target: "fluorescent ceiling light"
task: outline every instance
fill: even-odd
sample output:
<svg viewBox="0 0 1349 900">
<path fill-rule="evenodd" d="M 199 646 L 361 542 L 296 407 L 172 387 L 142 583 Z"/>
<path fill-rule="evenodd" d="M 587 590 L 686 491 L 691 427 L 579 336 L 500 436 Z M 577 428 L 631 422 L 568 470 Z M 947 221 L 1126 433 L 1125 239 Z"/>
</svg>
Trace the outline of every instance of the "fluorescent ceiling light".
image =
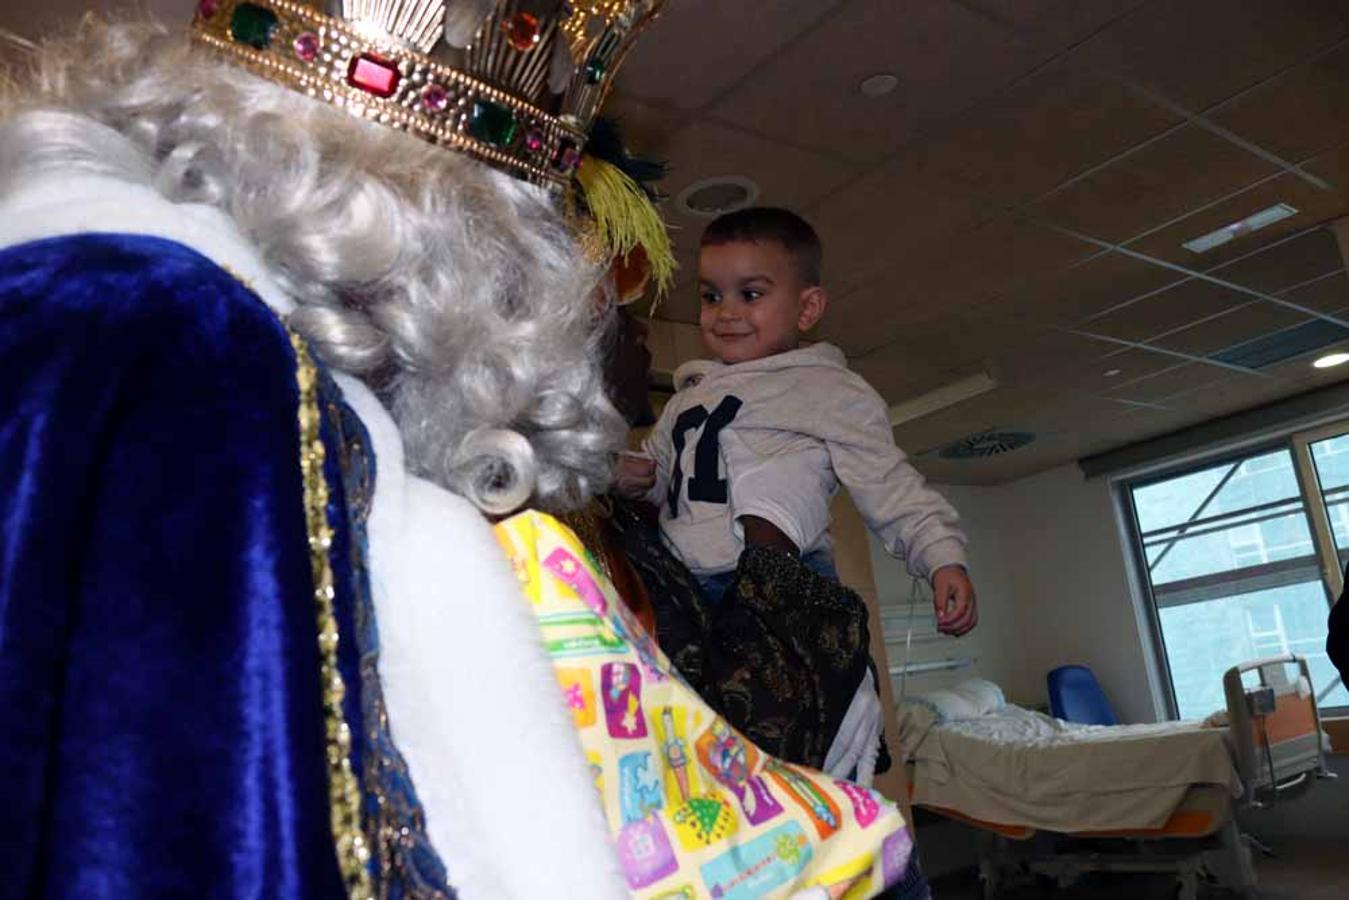
<svg viewBox="0 0 1349 900">
<path fill-rule="evenodd" d="M 997 381 L 985 372 L 981 373 L 944 386 L 904 402 L 891 406 L 888 411 L 890 424 L 894 426 L 928 415 L 991 391 L 997 387 Z"/>
<path fill-rule="evenodd" d="M 1232 223 L 1207 234 L 1183 243 L 1183 247 L 1197 254 L 1201 254 L 1230 242 L 1239 237 L 1296 215 L 1299 211 L 1287 204 L 1279 203 L 1251 215 L 1237 222 Z"/>
<path fill-rule="evenodd" d="M 1349 353 L 1341 352 L 1337 352 L 1320 357 L 1313 362 L 1313 366 L 1318 369 L 1327 369 L 1341 365 L 1349 361 Z"/>
</svg>

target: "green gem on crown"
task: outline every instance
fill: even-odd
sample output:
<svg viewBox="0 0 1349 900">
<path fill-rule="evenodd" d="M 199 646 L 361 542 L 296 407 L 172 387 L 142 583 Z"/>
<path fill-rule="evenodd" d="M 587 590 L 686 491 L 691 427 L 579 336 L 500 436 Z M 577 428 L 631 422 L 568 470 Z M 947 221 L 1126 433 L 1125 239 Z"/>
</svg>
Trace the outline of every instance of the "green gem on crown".
<svg viewBox="0 0 1349 900">
<path fill-rule="evenodd" d="M 267 50 L 278 25 L 278 18 L 274 12 L 264 7 L 244 2 L 236 7 L 230 22 L 230 34 L 236 42 L 245 44 L 259 50 Z"/>
<path fill-rule="evenodd" d="M 500 104 L 485 100 L 479 100 L 474 103 L 468 124 L 468 131 L 475 138 L 485 143 L 501 148 L 510 146 L 514 141 L 518 128 L 518 123 L 514 112 L 509 108 Z"/>
<path fill-rule="evenodd" d="M 584 71 L 587 82 L 592 85 L 599 84 L 604 78 L 608 69 L 608 60 L 598 52 L 587 62 Z"/>
</svg>

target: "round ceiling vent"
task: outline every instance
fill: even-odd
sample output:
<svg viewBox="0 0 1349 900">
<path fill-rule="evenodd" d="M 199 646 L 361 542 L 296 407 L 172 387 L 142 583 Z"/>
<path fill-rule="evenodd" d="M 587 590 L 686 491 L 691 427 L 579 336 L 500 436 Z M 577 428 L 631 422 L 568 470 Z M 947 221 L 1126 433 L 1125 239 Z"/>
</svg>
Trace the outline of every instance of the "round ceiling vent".
<svg viewBox="0 0 1349 900">
<path fill-rule="evenodd" d="M 963 438 L 941 448 L 938 454 L 940 458 L 950 460 L 966 460 L 981 459 L 1001 455 L 1021 448 L 1033 442 L 1036 436 L 1032 433 L 1019 431 L 988 431 Z"/>
<path fill-rule="evenodd" d="M 679 209 L 694 216 L 713 217 L 751 206 L 759 197 L 759 187 L 751 180 L 741 176 L 720 176 L 701 180 L 690 185 L 677 195 L 676 204 Z"/>
</svg>

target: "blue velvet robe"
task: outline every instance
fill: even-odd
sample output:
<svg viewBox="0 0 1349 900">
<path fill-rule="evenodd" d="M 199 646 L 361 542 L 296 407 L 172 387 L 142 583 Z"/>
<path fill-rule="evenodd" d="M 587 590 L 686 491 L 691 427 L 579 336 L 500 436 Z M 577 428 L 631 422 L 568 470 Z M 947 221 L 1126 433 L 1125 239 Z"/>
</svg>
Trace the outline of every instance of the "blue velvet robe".
<svg viewBox="0 0 1349 900">
<path fill-rule="evenodd" d="M 0 249 L 0 798 L 0 897 L 338 897 L 344 894 L 333 840 L 315 607 L 301 479 L 296 358 L 285 326 L 259 298 L 215 264 L 181 245 L 160 239 L 119 235 L 78 235 Z M 354 736 L 351 760 L 363 794 L 362 818 L 376 891 L 393 896 L 450 896 L 443 867 L 431 850 L 407 771 L 387 735 L 375 664 L 378 644 L 364 564 L 364 519 L 376 472 L 360 424 L 325 375 L 320 391 L 341 673 L 346 686 L 344 717 Z"/>
</svg>

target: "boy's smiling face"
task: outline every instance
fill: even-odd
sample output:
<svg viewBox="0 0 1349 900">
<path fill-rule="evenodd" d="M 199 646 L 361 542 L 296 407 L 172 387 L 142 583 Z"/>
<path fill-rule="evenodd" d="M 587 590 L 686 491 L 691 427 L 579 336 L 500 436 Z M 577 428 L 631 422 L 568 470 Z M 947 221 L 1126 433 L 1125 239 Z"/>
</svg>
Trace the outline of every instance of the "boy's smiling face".
<svg viewBox="0 0 1349 900">
<path fill-rule="evenodd" d="M 814 326 L 823 315 L 826 298 L 820 286 L 806 284 L 793 257 L 780 243 L 767 241 L 736 241 L 702 246 L 699 257 L 700 328 L 706 348 L 724 363 L 731 364 L 760 359 L 796 348 L 800 333 Z"/>
</svg>

